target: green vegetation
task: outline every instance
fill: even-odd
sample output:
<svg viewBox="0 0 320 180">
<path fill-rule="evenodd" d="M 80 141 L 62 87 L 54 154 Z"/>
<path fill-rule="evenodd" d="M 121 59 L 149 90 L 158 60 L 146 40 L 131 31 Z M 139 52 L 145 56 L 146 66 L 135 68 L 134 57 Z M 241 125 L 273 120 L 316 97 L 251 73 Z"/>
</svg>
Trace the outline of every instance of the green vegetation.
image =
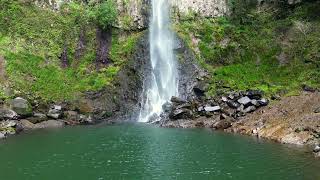
<svg viewBox="0 0 320 180">
<path fill-rule="evenodd" d="M 293 8 L 280 7 L 276 9 L 268 7 L 257 9 L 248 9 L 240 16 L 227 18 L 207 19 L 194 16 L 192 20 L 185 20 L 175 25 L 175 29 L 194 51 L 202 65 L 212 73 L 211 94 L 215 93 L 221 90 L 235 90 L 258 89 L 264 90 L 269 95 L 279 93 L 289 95 L 297 94 L 301 89 L 301 85 L 306 85 L 320 89 L 320 32 L 318 28 L 320 27 L 319 3 L 306 4 Z"/>
<path fill-rule="evenodd" d="M 113 79 L 122 66 L 123 62 L 127 61 L 134 49 L 134 45 L 140 34 L 138 33 L 132 33 L 125 35 L 115 30 L 113 34 L 112 45 L 110 55 L 112 64 L 101 69 L 97 70 L 95 65 L 96 47 L 95 34 L 96 36 L 96 26 L 106 27 L 113 23 L 116 14 L 110 1 L 88 8 L 84 4 L 75 2 L 62 5 L 60 11 L 54 11 L 50 9 L 40 8 L 29 2 L 22 1 L 0 0 L 0 34 L 0 58 L 3 57 L 6 61 L 6 79 L 0 84 L 0 97 L 6 97 L 5 88 L 14 89 L 14 95 L 20 95 L 27 96 L 31 98 L 38 98 L 47 101 L 54 101 L 71 100 L 77 97 L 84 91 L 99 90 L 108 85 L 112 85 Z M 80 38 L 80 32 L 85 33 L 83 39 L 85 47 L 80 58 L 76 58 L 76 52 Z M 61 68 L 60 56 L 65 46 L 67 47 L 68 64 L 68 68 Z M 98 12 L 92 12 L 95 7 Z M 94 21 L 91 17 L 95 17 Z M 111 13 L 106 16 L 106 13 Z"/>
<path fill-rule="evenodd" d="M 104 29 L 105 29 L 111 26 L 116 21 L 117 17 L 117 8 L 115 2 L 112 0 L 109 0 L 105 1 L 100 4 L 95 5 L 89 13 L 88 13 L 91 19 L 99 26 Z"/>
</svg>

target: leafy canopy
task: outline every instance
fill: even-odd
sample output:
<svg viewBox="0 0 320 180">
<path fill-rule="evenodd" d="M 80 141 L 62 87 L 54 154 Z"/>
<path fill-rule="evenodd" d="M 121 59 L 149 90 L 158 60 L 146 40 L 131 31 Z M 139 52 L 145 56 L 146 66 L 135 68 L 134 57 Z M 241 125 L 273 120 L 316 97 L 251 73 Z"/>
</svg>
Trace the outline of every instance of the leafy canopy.
<svg viewBox="0 0 320 180">
<path fill-rule="evenodd" d="M 117 18 L 117 14 L 118 14 L 115 2 L 112 0 L 108 0 L 96 5 L 95 5 L 91 11 L 89 13 L 90 16 L 93 21 L 100 27 L 104 29 L 108 28 L 109 27 L 114 24 Z"/>
</svg>

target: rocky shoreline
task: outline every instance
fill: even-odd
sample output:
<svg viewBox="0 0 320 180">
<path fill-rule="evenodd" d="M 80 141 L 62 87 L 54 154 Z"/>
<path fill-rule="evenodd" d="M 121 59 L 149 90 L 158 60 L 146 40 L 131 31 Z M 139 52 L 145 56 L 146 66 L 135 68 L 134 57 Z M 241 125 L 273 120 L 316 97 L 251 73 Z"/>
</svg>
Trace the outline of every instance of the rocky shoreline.
<svg viewBox="0 0 320 180">
<path fill-rule="evenodd" d="M 81 114 L 76 108 L 71 111 L 67 104 L 59 105 L 52 105 L 47 109 L 44 108 L 33 111 L 33 107 L 25 98 L 17 97 L 8 104 L 2 104 L 2 107 L 0 109 L 0 139 L 19 133 L 22 131 L 38 129 L 49 128 L 55 128 L 62 127 L 68 125 L 82 125 L 93 124 L 99 122 L 93 116 L 92 114 Z"/>
<path fill-rule="evenodd" d="M 271 140 L 281 143 L 312 147 L 315 156 L 320 157 L 320 92 L 303 92 L 298 96 L 284 97 L 275 99 L 270 101 L 263 97 L 263 91 L 249 90 L 240 92 L 233 92 L 220 96 L 206 98 L 202 95 L 196 98 L 190 100 L 186 100 L 176 97 L 172 97 L 171 102 L 163 105 L 164 113 L 161 120 L 156 122 L 160 127 L 169 128 L 210 128 L 216 130 L 222 130 L 226 132 L 233 133 L 243 134 Z M 10 106 L 3 106 L 0 110 L 0 139 L 25 131 L 47 128 L 59 128 L 70 125 L 90 125 L 109 120 L 108 118 L 102 120 L 98 120 L 90 114 L 85 115 L 76 110 L 71 111 L 67 105 L 52 105 L 47 111 L 47 113 L 33 111 L 29 102 L 21 97 L 17 97 L 11 101 Z M 113 118 L 110 122 L 117 122 Z"/>
<path fill-rule="evenodd" d="M 158 122 L 161 127 L 174 128 L 209 128 L 217 130 L 222 130 L 226 132 L 236 133 L 254 136 L 271 140 L 281 143 L 297 145 L 304 145 L 312 147 L 316 156 L 320 157 L 320 149 L 319 145 L 320 141 L 320 93 L 316 91 L 312 92 L 302 91 L 300 96 L 282 97 L 278 96 L 272 97 L 271 101 L 263 97 L 263 91 L 249 90 L 241 92 L 233 92 L 212 98 L 206 98 L 203 96 L 190 100 L 185 100 L 175 97 L 171 98 L 171 103 L 164 106 L 166 113 L 162 116 L 166 117 L 162 121 Z"/>
</svg>

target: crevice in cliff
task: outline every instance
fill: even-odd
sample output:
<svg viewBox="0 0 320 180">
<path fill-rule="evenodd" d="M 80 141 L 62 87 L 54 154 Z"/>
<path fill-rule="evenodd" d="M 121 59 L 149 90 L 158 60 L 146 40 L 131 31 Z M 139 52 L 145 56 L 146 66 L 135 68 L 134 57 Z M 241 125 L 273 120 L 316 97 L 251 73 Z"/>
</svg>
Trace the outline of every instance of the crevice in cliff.
<svg viewBox="0 0 320 180">
<path fill-rule="evenodd" d="M 98 69 L 101 66 L 105 66 L 109 64 L 110 62 L 109 55 L 109 51 L 111 46 L 112 36 L 112 27 L 110 26 L 105 29 L 98 27 L 96 33 L 97 48 L 96 51 L 96 65 Z"/>
</svg>

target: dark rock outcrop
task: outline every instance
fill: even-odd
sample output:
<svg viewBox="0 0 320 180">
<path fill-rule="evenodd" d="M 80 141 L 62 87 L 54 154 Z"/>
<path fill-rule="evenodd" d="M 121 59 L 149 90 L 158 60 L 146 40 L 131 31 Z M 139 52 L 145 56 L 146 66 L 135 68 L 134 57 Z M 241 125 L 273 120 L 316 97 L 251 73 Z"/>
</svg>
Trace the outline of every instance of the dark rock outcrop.
<svg viewBox="0 0 320 180">
<path fill-rule="evenodd" d="M 171 100 L 172 106 L 171 111 L 168 112 L 169 116 L 168 118 L 164 118 L 160 124 L 164 127 L 179 127 L 181 126 L 185 128 L 189 125 L 192 127 L 208 127 L 221 130 L 226 129 L 232 126 L 232 123 L 237 121 L 239 117 L 242 117 L 255 111 L 259 108 L 268 104 L 268 100 L 263 97 L 263 93 L 260 91 L 255 91 L 249 90 L 245 92 L 233 92 L 226 94 L 222 96 L 207 98 L 197 97 L 187 100 L 180 98 L 176 97 L 172 97 Z"/>
</svg>

